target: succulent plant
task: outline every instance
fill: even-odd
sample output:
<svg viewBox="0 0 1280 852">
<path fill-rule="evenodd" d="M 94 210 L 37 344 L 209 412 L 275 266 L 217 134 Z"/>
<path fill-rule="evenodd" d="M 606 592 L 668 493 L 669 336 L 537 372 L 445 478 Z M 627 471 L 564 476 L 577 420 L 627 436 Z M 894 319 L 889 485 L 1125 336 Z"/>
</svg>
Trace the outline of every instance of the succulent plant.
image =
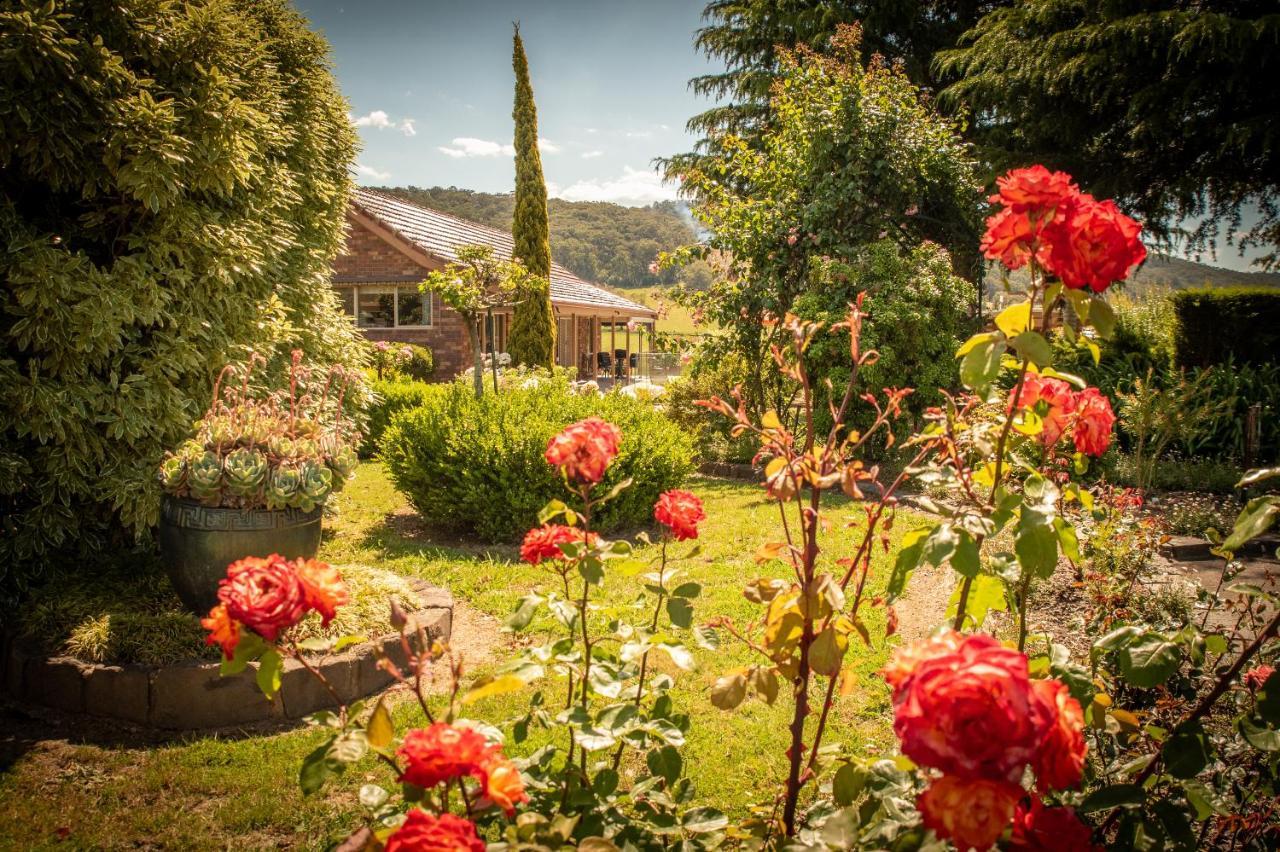
<svg viewBox="0 0 1280 852">
<path fill-rule="evenodd" d="M 182 455 L 171 455 L 163 460 L 159 473 L 159 478 L 165 491 L 176 492 L 182 488 L 186 480 L 186 461 Z"/>
<path fill-rule="evenodd" d="M 273 510 L 285 509 L 295 504 L 301 483 L 301 475 L 299 469 L 291 464 L 284 464 L 273 469 L 268 478 L 264 493 L 267 508 Z"/>
<path fill-rule="evenodd" d="M 293 439 L 283 435 L 272 435 L 268 442 L 269 449 L 272 455 L 278 458 L 292 458 L 298 454 L 298 443 Z"/>
<path fill-rule="evenodd" d="M 265 482 L 269 471 L 268 463 L 264 454 L 255 449 L 241 448 L 230 453 L 226 458 L 224 465 L 224 474 L 227 487 L 230 492 L 238 497 L 247 498 L 257 494 Z"/>
<path fill-rule="evenodd" d="M 317 505 L 322 504 L 332 490 L 333 474 L 327 467 L 314 461 L 309 460 L 302 463 L 300 470 L 300 485 L 294 505 L 304 511 L 312 511 Z"/>
<path fill-rule="evenodd" d="M 221 499 L 223 472 L 222 458 L 216 452 L 206 451 L 187 465 L 187 485 L 192 497 L 207 505 L 217 506 Z"/>
<path fill-rule="evenodd" d="M 328 465 L 334 476 L 334 490 L 340 490 L 345 483 L 353 474 L 358 462 L 357 452 L 351 446 L 341 446 L 328 457 Z"/>
</svg>

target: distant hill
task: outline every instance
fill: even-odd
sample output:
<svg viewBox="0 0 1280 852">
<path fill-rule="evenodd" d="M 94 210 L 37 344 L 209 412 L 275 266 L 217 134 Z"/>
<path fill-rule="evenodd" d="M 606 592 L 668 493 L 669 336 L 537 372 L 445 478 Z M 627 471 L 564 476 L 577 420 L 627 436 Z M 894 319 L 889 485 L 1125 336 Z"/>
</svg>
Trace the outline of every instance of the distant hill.
<svg viewBox="0 0 1280 852">
<path fill-rule="evenodd" d="M 1139 299 L 1168 294 L 1172 291 L 1203 287 L 1266 286 L 1280 287 L 1280 272 L 1243 272 L 1153 253 L 1138 271 L 1124 284 L 1121 292 Z M 993 263 L 987 272 L 988 293 L 1000 291 L 1000 268 Z M 1024 268 L 1010 277 L 1017 283 L 1025 283 L 1027 273 Z"/>
<path fill-rule="evenodd" d="M 681 202 L 661 202 L 645 207 L 629 207 L 603 202 L 572 202 L 552 198 L 548 203 L 552 258 L 586 280 L 617 288 L 630 289 L 672 284 L 679 280 L 698 288 L 710 282 L 710 271 L 698 263 L 682 271 L 653 274 L 648 268 L 657 255 L 694 241 L 696 237 L 686 206 Z M 417 204 L 504 230 L 510 230 L 514 205 L 513 195 L 480 192 L 452 187 L 382 187 L 382 190 Z"/>
</svg>

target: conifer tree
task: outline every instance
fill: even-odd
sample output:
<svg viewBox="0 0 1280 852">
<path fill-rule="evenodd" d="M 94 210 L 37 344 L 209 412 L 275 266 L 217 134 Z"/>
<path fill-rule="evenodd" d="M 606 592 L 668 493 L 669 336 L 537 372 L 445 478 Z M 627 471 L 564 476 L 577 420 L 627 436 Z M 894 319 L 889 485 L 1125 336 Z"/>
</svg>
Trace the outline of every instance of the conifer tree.
<svg viewBox="0 0 1280 852">
<path fill-rule="evenodd" d="M 536 109 L 524 48 L 516 23 L 513 38 L 513 65 L 516 79 L 515 98 L 513 113 L 516 180 L 513 226 L 514 259 L 521 261 L 530 273 L 543 279 L 540 286 L 530 288 L 525 298 L 514 307 L 508 349 L 514 363 L 550 368 L 553 364 L 556 331 L 549 290 L 549 279 L 551 260 L 546 188 L 539 151 Z"/>
</svg>

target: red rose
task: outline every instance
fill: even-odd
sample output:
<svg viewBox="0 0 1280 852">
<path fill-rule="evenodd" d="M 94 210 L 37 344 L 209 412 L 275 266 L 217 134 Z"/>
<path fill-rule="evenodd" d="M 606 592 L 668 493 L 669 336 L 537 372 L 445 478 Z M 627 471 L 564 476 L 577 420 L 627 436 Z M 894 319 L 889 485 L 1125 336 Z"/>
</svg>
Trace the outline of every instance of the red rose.
<svg viewBox="0 0 1280 852">
<path fill-rule="evenodd" d="M 1025 655 L 1006 648 L 989 636 L 973 635 L 965 637 L 954 649 L 921 660 L 896 695 L 894 729 L 900 739 L 903 753 L 919 764 L 967 779 L 982 778 L 1017 783 L 1041 744 L 1052 720 L 1031 690 Z"/>
<path fill-rule="evenodd" d="M 1263 664 L 1250 669 L 1244 676 L 1244 681 L 1246 685 L 1252 692 L 1262 688 L 1268 679 L 1276 671 L 1273 666 Z"/>
<path fill-rule="evenodd" d="M 435 816 L 419 808 L 413 808 L 408 813 L 405 820 L 397 830 L 387 838 L 383 852 L 485 852 L 486 845 L 478 836 L 473 823 L 450 813 Z"/>
<path fill-rule="evenodd" d="M 1009 411 L 1015 408 L 1035 408 L 1039 402 L 1044 402 L 1048 408 L 1042 417 L 1043 427 L 1039 437 L 1041 444 L 1047 448 L 1055 445 L 1067 427 L 1076 404 L 1076 395 L 1068 383 L 1060 379 L 1042 376 L 1034 373 L 1026 373 L 1016 406 L 1011 397 Z"/>
<path fill-rule="evenodd" d="M 1099 202 L 1083 193 L 1074 201 L 1061 226 L 1052 228 L 1046 266 L 1059 277 L 1068 289 L 1082 289 L 1086 287 L 1097 293 L 1105 291 L 1110 285 L 1127 277 L 1131 268 L 1145 259 L 1146 250 L 1139 238 L 1141 225 L 1119 211 L 1111 200 Z"/>
<path fill-rule="evenodd" d="M 551 439 L 545 452 L 545 457 L 548 463 L 561 469 L 570 480 L 592 484 L 600 482 L 609 464 L 617 454 L 621 434 L 617 427 L 596 417 L 591 417 L 567 427 Z"/>
<path fill-rule="evenodd" d="M 1080 784 L 1087 748 L 1083 735 L 1083 711 L 1078 701 L 1070 695 L 1068 688 L 1059 681 L 1050 679 L 1033 681 L 1031 685 L 1035 697 L 1041 704 L 1045 712 L 1053 721 L 1033 761 L 1038 788 L 1041 792 L 1072 788 Z"/>
<path fill-rule="evenodd" d="M 226 605 L 220 603 L 211 609 L 208 616 L 201 620 L 201 626 L 210 631 L 205 641 L 207 645 L 219 644 L 225 658 L 229 660 L 233 657 L 240 638 L 240 625 L 229 616 Z"/>
<path fill-rule="evenodd" d="M 323 625 L 327 626 L 334 617 L 338 607 L 347 604 L 349 600 L 349 592 L 337 569 L 328 564 L 315 559 L 298 559 L 293 565 L 303 587 L 307 606 L 321 615 Z"/>
<path fill-rule="evenodd" d="M 1087 388 L 1075 395 L 1074 426 L 1072 436 L 1077 451 L 1093 457 L 1099 457 L 1104 454 L 1110 445 L 1112 429 L 1116 419 L 1108 398 L 1095 388 Z"/>
<path fill-rule="evenodd" d="M 668 527 L 676 540 L 689 540 L 698 538 L 698 524 L 706 518 L 702 502 L 696 495 L 684 490 L 672 489 L 660 495 L 654 509 L 654 517 L 660 523 Z"/>
<path fill-rule="evenodd" d="M 1079 819 L 1072 807 L 1045 807 L 1042 802 L 1033 797 L 1029 808 L 1020 802 L 1014 816 L 1011 849 L 1023 852 L 1091 852 L 1102 849 L 1093 843 L 1091 829 Z"/>
<path fill-rule="evenodd" d="M 972 848 L 988 850 L 1009 825 L 1014 815 L 1016 805 L 1024 791 L 1014 783 L 980 779 L 963 779 L 948 774 L 932 781 L 916 802 L 925 827 L 934 831 L 939 837 L 951 840 L 961 852 Z"/>
<path fill-rule="evenodd" d="M 1043 260 L 1044 249 L 1038 231 L 1027 214 L 1004 208 L 986 219 L 986 229 L 980 243 L 980 249 L 986 258 L 999 261 L 1010 270 L 1020 269 L 1035 254 L 1038 260 Z"/>
<path fill-rule="evenodd" d="M 1059 171 L 1051 172 L 1041 164 L 1012 170 L 997 180 L 998 193 L 988 199 L 993 203 L 998 203 L 1011 210 L 1028 214 L 1039 221 L 1052 216 L 1081 193 L 1079 188 L 1067 173 Z"/>
<path fill-rule="evenodd" d="M 438 722 L 425 729 L 413 729 L 407 733 L 396 755 L 406 760 L 406 766 L 399 780 L 425 789 L 453 779 L 470 775 L 484 782 L 483 767 L 498 749 L 489 745 L 483 736 L 474 730 Z"/>
<path fill-rule="evenodd" d="M 555 524 L 549 524 L 527 531 L 520 550 L 522 560 L 535 566 L 544 560 L 560 560 L 566 557 L 559 545 L 580 542 L 584 540 L 583 532 L 578 528 Z M 593 532 L 589 537 L 592 543 L 599 538 Z"/>
<path fill-rule="evenodd" d="M 307 603 L 304 589 L 293 566 L 281 556 L 274 554 L 265 558 L 247 557 L 229 565 L 226 578 L 219 583 L 218 598 L 225 606 L 230 618 L 243 624 L 270 642 L 274 642 L 279 633 L 297 623 L 307 612 Z"/>
</svg>

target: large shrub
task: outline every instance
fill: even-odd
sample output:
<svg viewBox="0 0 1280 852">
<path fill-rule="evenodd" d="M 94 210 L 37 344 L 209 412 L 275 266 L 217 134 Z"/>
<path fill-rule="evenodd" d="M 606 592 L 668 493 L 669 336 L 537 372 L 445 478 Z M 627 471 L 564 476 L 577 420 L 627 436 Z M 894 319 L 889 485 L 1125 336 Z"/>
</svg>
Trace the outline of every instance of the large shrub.
<svg viewBox="0 0 1280 852">
<path fill-rule="evenodd" d="M 693 440 L 652 406 L 614 393 L 603 397 L 571 395 L 564 381 L 546 380 L 532 387 L 508 389 L 478 398 L 462 383 L 432 386 L 421 405 L 394 415 L 382 438 L 381 454 L 397 487 L 428 522 L 473 534 L 486 541 L 510 541 L 537 523 L 538 510 L 563 493 L 563 482 L 542 456 L 550 438 L 568 424 L 595 414 L 617 425 L 623 434 L 620 451 L 604 482 L 603 491 L 628 478 L 634 483 L 599 510 L 592 527 L 603 530 L 648 522 L 658 493 L 679 484 L 692 470 Z"/>
<path fill-rule="evenodd" d="M 0 17 L 0 277 L 6 282 L 0 301 L 0 568 L 37 564 L 63 548 L 101 552 L 114 537 L 144 532 L 157 519 L 159 490 L 154 473 L 162 455 L 189 432 L 221 364 L 242 356 L 249 345 L 273 357 L 298 346 L 313 364 L 357 361 L 356 333 L 341 317 L 328 283 L 329 263 L 340 246 L 355 138 L 328 64 L 328 47 L 283 0 L 202 0 L 178 4 L 122 0 L 111 3 L 63 1 L 6 5 Z"/>
<path fill-rule="evenodd" d="M 1205 367 L 1225 362 L 1232 357 L 1237 363 L 1258 364 L 1272 363 L 1280 359 L 1280 288 L 1208 288 L 1178 292 L 1172 298 L 1175 316 L 1174 333 L 1174 358 L 1179 367 Z"/>
<path fill-rule="evenodd" d="M 368 416 L 364 442 L 360 449 L 360 455 L 366 458 L 375 454 L 385 431 L 393 416 L 400 411 L 422 405 L 432 392 L 433 386 L 421 381 L 388 380 L 371 382 L 372 399 L 368 408 Z"/>
</svg>

